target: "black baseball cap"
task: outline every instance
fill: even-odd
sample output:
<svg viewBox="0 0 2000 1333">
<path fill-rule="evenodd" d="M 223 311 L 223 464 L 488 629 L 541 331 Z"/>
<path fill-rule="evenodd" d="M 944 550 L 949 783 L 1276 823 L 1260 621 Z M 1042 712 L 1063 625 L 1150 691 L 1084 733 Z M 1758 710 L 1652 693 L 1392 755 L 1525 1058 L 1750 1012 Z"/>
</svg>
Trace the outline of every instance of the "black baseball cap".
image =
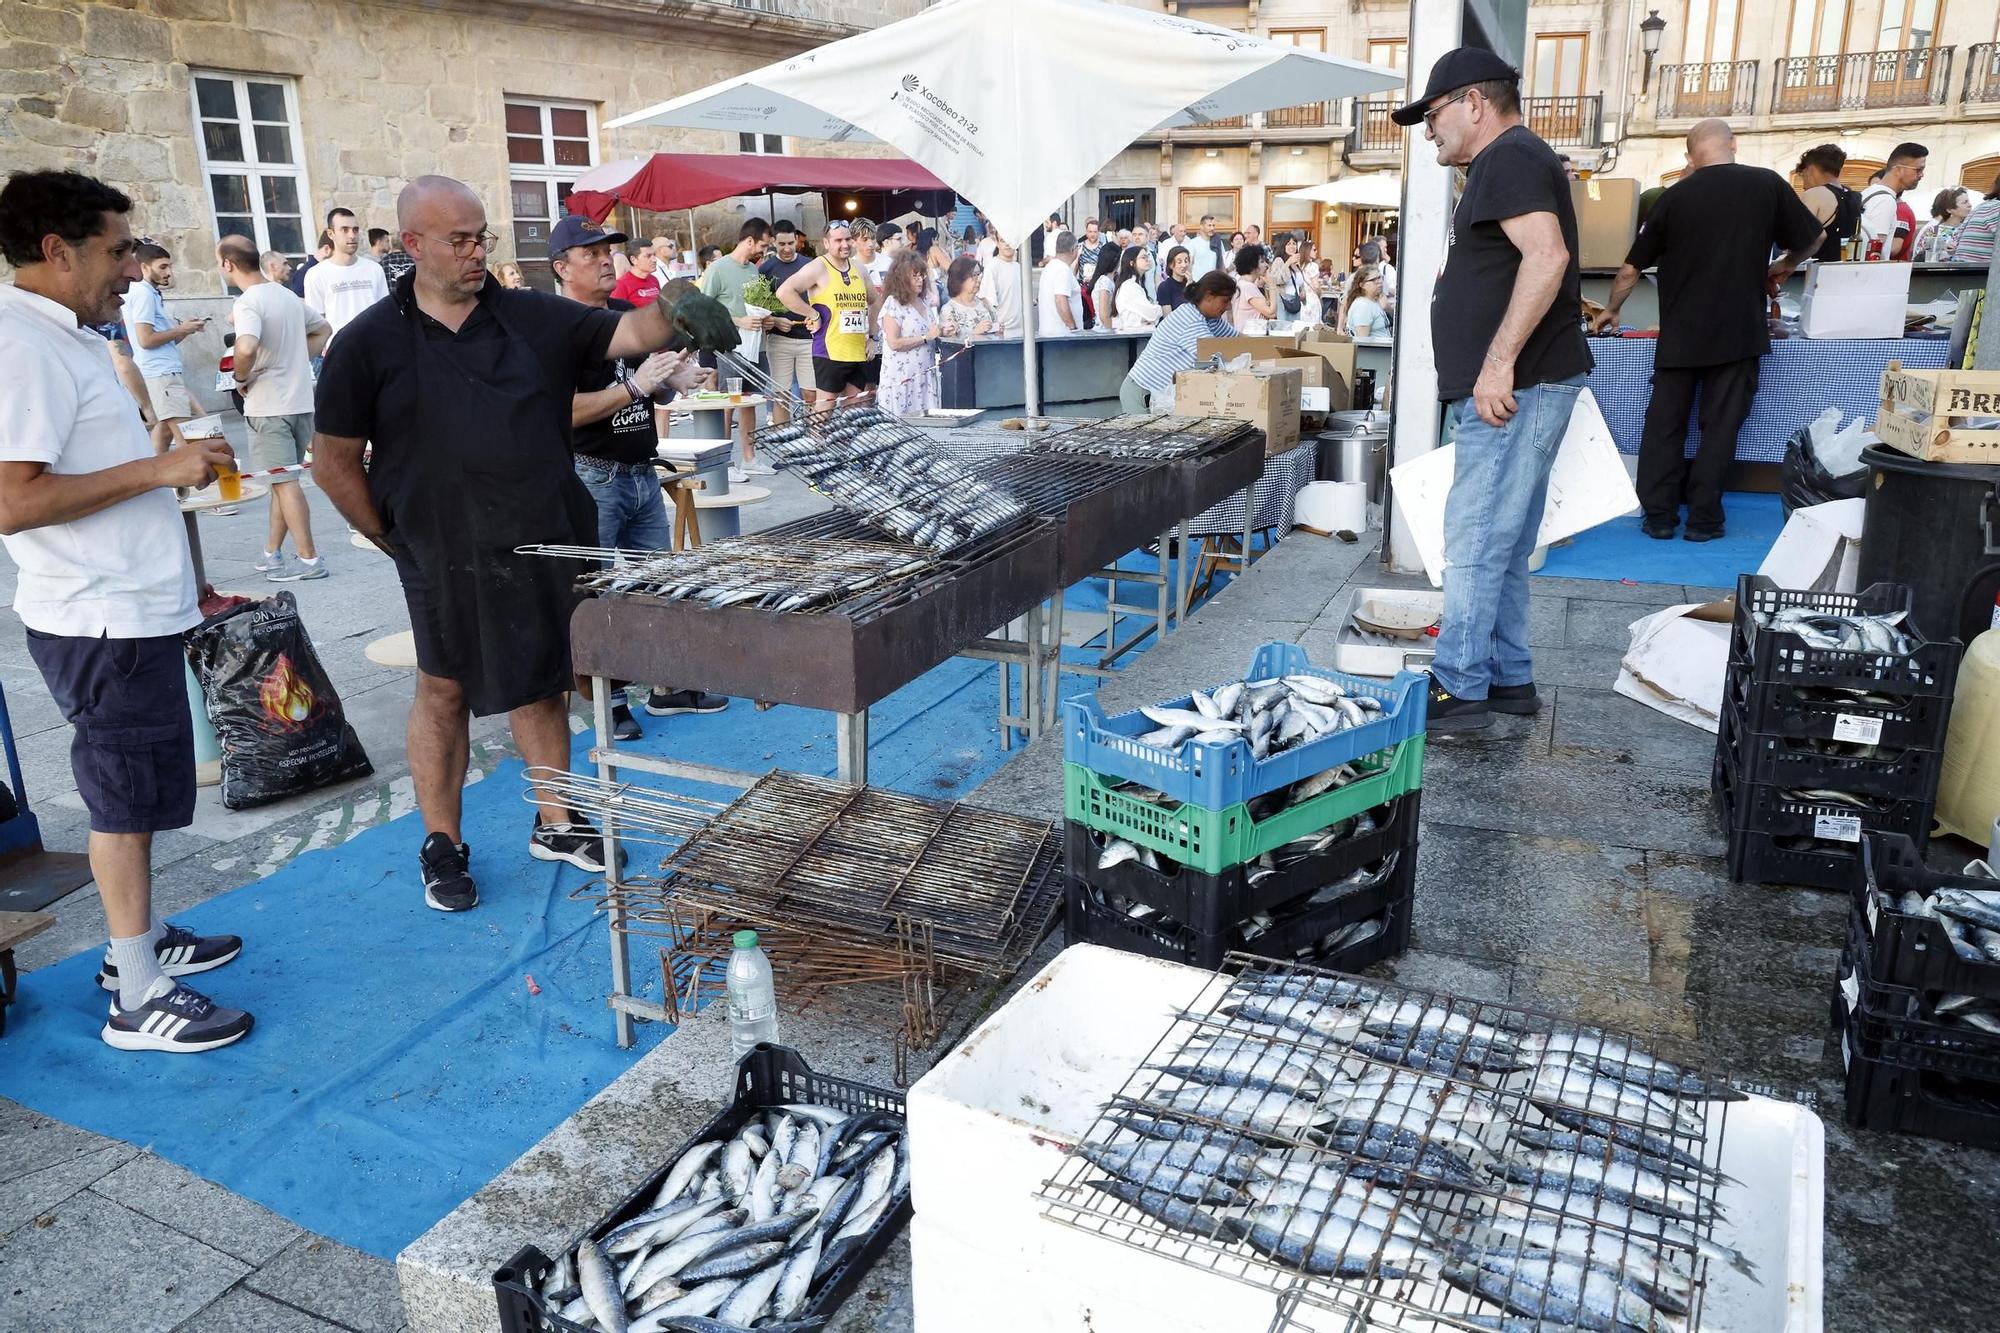
<svg viewBox="0 0 2000 1333">
<path fill-rule="evenodd" d="M 1421 97 L 1393 111 L 1390 119 L 1399 126 L 1414 126 L 1421 122 L 1428 104 L 1435 98 L 1475 84 L 1491 81 L 1520 82 L 1520 72 L 1490 50 L 1481 47 L 1463 46 L 1446 53 L 1433 66 L 1426 89 Z"/>
<path fill-rule="evenodd" d="M 551 259 L 571 248 L 606 243 L 625 243 L 629 238 L 622 233 L 600 231 L 596 225 L 582 216 L 571 214 L 561 218 L 551 231 L 548 248 Z"/>
</svg>

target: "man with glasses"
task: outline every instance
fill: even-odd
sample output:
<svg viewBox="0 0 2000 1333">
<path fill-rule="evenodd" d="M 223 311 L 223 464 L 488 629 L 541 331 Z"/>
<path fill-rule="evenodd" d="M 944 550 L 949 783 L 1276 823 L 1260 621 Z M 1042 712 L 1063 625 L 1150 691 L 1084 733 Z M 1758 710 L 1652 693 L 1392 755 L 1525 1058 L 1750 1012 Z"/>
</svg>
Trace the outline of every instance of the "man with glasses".
<svg viewBox="0 0 2000 1333">
<path fill-rule="evenodd" d="M 1528 644 L 1529 571 L 1554 457 L 1593 361 L 1582 331 L 1576 224 L 1566 175 L 1555 153 L 1521 123 L 1518 72 L 1488 50 L 1461 46 L 1437 61 L 1423 97 L 1391 113 L 1399 125 L 1423 124 L 1441 164 L 1464 168 L 1466 181 L 1452 219 L 1449 250 L 1431 302 L 1438 394 L 1456 413 L 1454 478 L 1446 506 L 1445 599 L 1432 675 L 1427 727 L 1436 733 L 1489 727 L 1493 711 L 1532 715 L 1538 708 Z"/>
<path fill-rule="evenodd" d="M 397 200 L 400 240 L 416 265 L 387 299 L 363 311 L 329 349 L 316 394 L 315 480 L 350 523 L 396 561 L 414 634 L 419 676 L 408 723 L 408 753 L 427 834 L 418 856 L 426 903 L 439 911 L 465 911 L 479 902 L 460 825 L 471 715 L 508 714 L 514 739 L 527 765 L 565 769 L 571 752 L 566 695 L 574 680 L 568 644 L 574 567 L 514 551 L 529 543 L 594 544 L 598 511 L 572 464 L 573 397 L 586 369 L 676 345 L 728 350 L 736 332 L 722 309 L 677 281 L 653 303 L 623 313 L 489 280 L 487 262 L 494 237 L 479 197 L 460 181 L 432 175 L 411 182 Z M 540 794 L 529 855 L 602 873 L 602 841 L 595 829 L 548 793 Z"/>
</svg>

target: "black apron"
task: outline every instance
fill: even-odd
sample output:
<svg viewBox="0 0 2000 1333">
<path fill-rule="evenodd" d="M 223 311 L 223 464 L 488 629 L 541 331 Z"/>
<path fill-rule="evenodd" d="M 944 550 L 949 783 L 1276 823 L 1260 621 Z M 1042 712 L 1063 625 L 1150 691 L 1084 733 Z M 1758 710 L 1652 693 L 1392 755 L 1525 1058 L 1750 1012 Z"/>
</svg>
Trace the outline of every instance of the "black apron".
<svg viewBox="0 0 2000 1333">
<path fill-rule="evenodd" d="M 574 472 L 566 431 L 571 403 L 548 392 L 539 363 L 496 305 L 489 307 L 503 336 L 476 340 L 427 337 L 413 299 L 408 307 L 411 363 L 415 368 L 421 445 L 398 468 L 393 494 L 376 494 L 405 588 L 422 670 L 459 682 L 473 715 L 494 715 L 561 694 L 573 687 L 569 639 L 577 567 L 567 561 L 514 553 L 514 547 L 533 542 L 588 544 L 596 540 L 596 505 Z"/>
</svg>

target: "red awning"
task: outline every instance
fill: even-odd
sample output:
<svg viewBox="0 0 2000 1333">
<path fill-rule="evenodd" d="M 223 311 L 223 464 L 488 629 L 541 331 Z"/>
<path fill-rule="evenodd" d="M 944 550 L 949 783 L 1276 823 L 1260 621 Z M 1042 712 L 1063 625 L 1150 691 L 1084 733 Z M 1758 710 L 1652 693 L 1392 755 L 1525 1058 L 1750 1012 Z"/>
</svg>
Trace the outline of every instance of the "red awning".
<svg viewBox="0 0 2000 1333">
<path fill-rule="evenodd" d="M 576 190 L 566 200 L 569 211 L 601 223 L 618 203 L 653 212 L 689 209 L 730 197 L 775 191 L 848 190 L 909 191 L 950 189 L 924 167 L 907 159 L 778 156 L 749 154 L 721 155 L 658 153 L 645 163 L 626 183 L 608 190 Z"/>
</svg>

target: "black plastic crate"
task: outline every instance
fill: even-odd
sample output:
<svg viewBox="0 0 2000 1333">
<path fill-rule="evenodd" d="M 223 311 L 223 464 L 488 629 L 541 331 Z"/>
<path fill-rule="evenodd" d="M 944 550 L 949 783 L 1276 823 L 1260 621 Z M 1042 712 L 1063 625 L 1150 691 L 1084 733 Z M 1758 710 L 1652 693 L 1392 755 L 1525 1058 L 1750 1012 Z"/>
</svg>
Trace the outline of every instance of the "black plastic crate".
<svg viewBox="0 0 2000 1333">
<path fill-rule="evenodd" d="M 1904 892 L 1915 891 L 1926 896 L 1946 886 L 1985 891 L 2000 890 L 2000 880 L 1932 871 L 1911 838 L 1893 834 L 1868 834 L 1863 839 L 1863 877 L 1855 886 L 1855 918 L 1868 941 L 1872 980 L 1932 994 L 1955 993 L 2000 999 L 2000 964 L 1961 956 L 1935 917 L 1906 915 L 1896 907 Z"/>
<path fill-rule="evenodd" d="M 1086 942 L 1206 968 L 1218 968 L 1230 951 L 1286 960 L 1340 926 L 1383 916 L 1385 929 L 1368 939 L 1311 960 L 1315 966 L 1353 972 L 1408 949 L 1418 846 L 1414 841 L 1391 850 L 1394 865 L 1384 864 L 1381 882 L 1355 889 L 1327 903 L 1277 918 L 1273 927 L 1248 940 L 1235 924 L 1220 932 L 1202 932 L 1181 923 L 1134 919 L 1098 903 L 1088 882 L 1066 875 L 1066 932 L 1070 942 Z"/>
<path fill-rule="evenodd" d="M 689 1148 L 712 1139 L 732 1137 L 745 1122 L 768 1107 L 789 1102 L 817 1102 L 858 1114 L 877 1110 L 906 1114 L 905 1097 L 894 1091 L 813 1072 L 797 1050 L 762 1043 L 739 1061 L 734 1101 L 675 1151 L 613 1210 L 581 1236 L 596 1240 L 647 1209 L 672 1166 Z M 537 1293 L 555 1260 L 531 1244 L 520 1249 L 493 1277 L 503 1333 L 586 1333 L 582 1326 L 544 1310 Z M 912 1215 L 907 1188 L 891 1205 L 857 1249 L 821 1281 L 799 1319 L 831 1317 Z"/>
<path fill-rule="evenodd" d="M 1727 746 L 1719 746 L 1713 763 L 1711 789 L 1727 843 L 1727 867 L 1732 881 L 1763 884 L 1787 884 L 1851 892 L 1862 882 L 1861 840 L 1867 832 L 1881 830 L 1928 841 L 1933 806 L 1929 801 L 1886 802 L 1883 812 L 1858 812 L 1849 804 L 1788 796 L 1786 789 L 1742 783 L 1727 761 Z"/>
<path fill-rule="evenodd" d="M 1942 765 L 1942 735 L 1937 745 L 1897 749 L 1876 744 L 1889 752 L 1879 757 L 1856 757 L 1825 753 L 1826 739 L 1757 734 L 1737 701 L 1725 696 L 1717 746 L 1729 748 L 1734 769 L 1747 783 L 1797 789 L 1831 790 L 1902 800 L 1934 802 Z M 1949 717 L 1948 701 L 1938 700 L 1940 717 Z"/>
<path fill-rule="evenodd" d="M 1833 997 L 1833 1022 L 1839 1041 L 1845 1081 L 1844 1121 L 1853 1128 L 1906 1133 L 1980 1147 L 2000 1147 L 2000 1080 L 1957 1074 L 1924 1067 L 1922 1055 L 1907 1045 L 1879 1038 L 1880 1023 L 1868 1012 L 1865 993 L 1850 1005 L 1849 992 L 1836 985 Z"/>
<path fill-rule="evenodd" d="M 1919 989 L 1876 982 L 1865 921 L 1850 912 L 1849 936 L 1838 967 L 1837 988 L 1848 1007 L 1848 1026 L 1873 1050 L 1894 1049 L 1900 1062 L 1928 1071 L 1985 1080 L 2000 1085 L 2000 1036 L 1937 1016 L 1932 995 Z"/>
<path fill-rule="evenodd" d="M 1247 865 L 1237 865 L 1215 875 L 1181 864 L 1171 871 L 1154 870 L 1135 860 L 1100 869 L 1098 860 L 1111 835 L 1071 820 L 1064 824 L 1065 873 L 1090 886 L 1140 902 L 1204 935 L 1219 935 L 1255 913 L 1275 911 L 1386 857 L 1392 851 L 1415 842 L 1420 820 L 1420 792 L 1412 792 L 1365 812 L 1377 825 L 1372 831 L 1351 836 L 1320 852 L 1301 857 L 1252 882 Z"/>
<path fill-rule="evenodd" d="M 1930 642 L 1906 617 L 1914 602 L 1908 586 L 1880 582 L 1857 594 L 1783 589 L 1762 576 L 1747 573 L 1739 577 L 1730 653 L 1730 670 L 1745 669 L 1756 683 L 1784 680 L 1799 685 L 1949 698 L 1953 694 L 1962 646 L 1958 639 Z M 1800 636 L 1757 626 L 1756 616 L 1796 607 L 1846 614 L 1907 614 L 1900 628 L 1916 642 L 1906 655 L 1811 647 Z"/>
<path fill-rule="evenodd" d="M 1952 709 L 1950 696 L 1879 689 L 1863 693 L 1786 678 L 1756 682 L 1747 664 L 1730 664 L 1724 702 L 1733 704 L 1751 734 L 1815 740 L 1853 740 L 1894 749 L 1923 748 L 1942 750 Z"/>
</svg>

